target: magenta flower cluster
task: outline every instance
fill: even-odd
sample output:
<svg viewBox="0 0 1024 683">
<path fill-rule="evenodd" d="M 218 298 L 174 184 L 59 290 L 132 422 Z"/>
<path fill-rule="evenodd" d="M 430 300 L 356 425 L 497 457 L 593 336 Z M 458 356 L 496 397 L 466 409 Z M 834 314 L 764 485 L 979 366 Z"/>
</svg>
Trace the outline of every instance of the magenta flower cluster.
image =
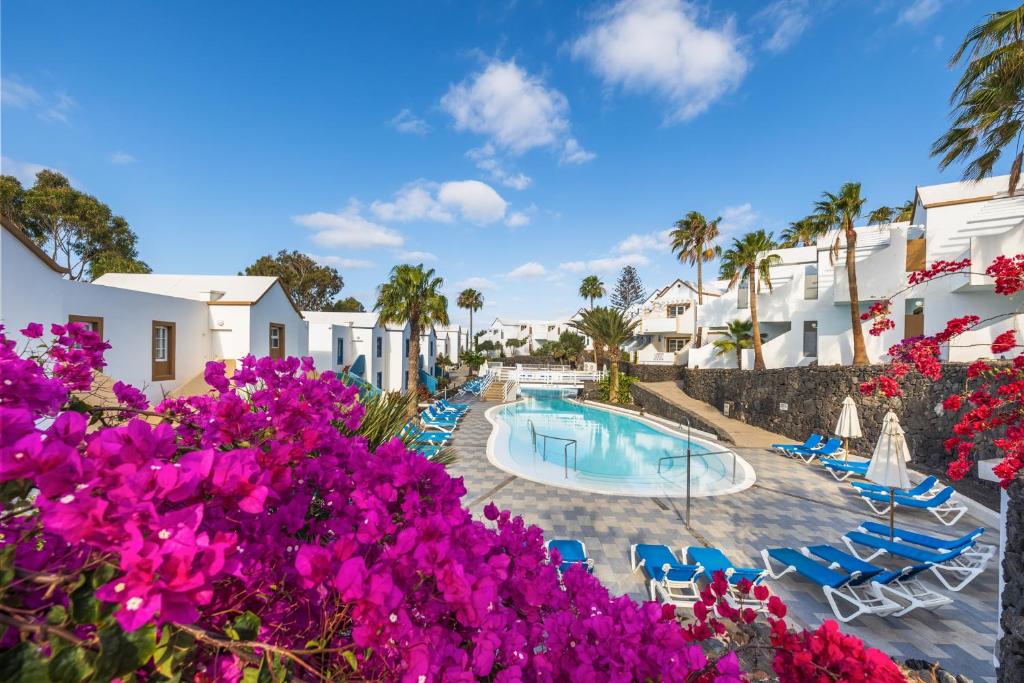
<svg viewBox="0 0 1024 683">
<path fill-rule="evenodd" d="M 0 550 L 14 544 L 15 575 L 4 599 L 42 620 L 48 606 L 67 605 L 78 574 L 108 569 L 95 594 L 127 633 L 148 625 L 185 625 L 227 639 L 237 618 L 250 612 L 260 620 L 255 640 L 296 651 L 319 651 L 307 664 L 328 677 L 355 673 L 366 679 L 413 681 L 442 680 L 683 680 L 709 663 L 668 610 L 610 595 L 590 574 L 573 569 L 561 581 L 545 554 L 541 530 L 489 505 L 485 520 L 475 520 L 461 504 L 462 482 L 395 440 L 371 452 L 362 438 L 344 435 L 338 427 L 357 428 L 364 414 L 355 390 L 329 373 L 317 375 L 309 360 L 246 357 L 230 378 L 220 362 L 207 366 L 208 395 L 167 400 L 150 409 L 139 389 L 120 384 L 113 388 L 120 405 L 106 410 L 68 409 L 72 392 L 87 391 L 107 346 L 92 333 L 75 324 L 52 327 L 53 341 L 26 355 L 0 332 L 0 481 L 38 490 L 29 510 L 0 516 Z M 239 681 L 248 661 L 233 652 L 199 644 L 188 665 L 195 676 L 209 680 Z M 8 628 L 0 647 L 9 647 L 26 632 Z M 724 662 L 723 680 L 734 680 L 735 659 Z M 77 624 L 77 637 L 94 638 L 95 627 Z M 43 328 L 29 325 L 22 335 L 41 341 Z M 24 505 L 24 497 L 4 507 Z"/>
</svg>

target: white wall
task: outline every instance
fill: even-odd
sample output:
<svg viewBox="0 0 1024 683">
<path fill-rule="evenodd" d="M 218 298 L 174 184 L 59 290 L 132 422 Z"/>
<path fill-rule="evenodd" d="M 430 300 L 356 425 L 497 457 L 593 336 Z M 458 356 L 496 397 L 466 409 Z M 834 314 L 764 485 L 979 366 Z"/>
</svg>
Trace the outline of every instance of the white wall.
<svg viewBox="0 0 1024 683">
<path fill-rule="evenodd" d="M 406 344 L 410 337 L 408 325 L 400 326 L 390 325 L 385 331 L 385 361 L 383 365 L 384 379 L 384 389 L 390 391 L 404 391 L 408 388 L 406 384 L 407 357 Z"/>
<path fill-rule="evenodd" d="M 280 284 L 274 284 L 263 296 L 260 300 L 249 306 L 249 352 L 259 357 L 269 355 L 269 335 L 270 323 L 284 324 L 285 328 L 285 356 L 294 356 L 299 357 L 308 355 L 308 324 L 292 306 Z"/>
</svg>

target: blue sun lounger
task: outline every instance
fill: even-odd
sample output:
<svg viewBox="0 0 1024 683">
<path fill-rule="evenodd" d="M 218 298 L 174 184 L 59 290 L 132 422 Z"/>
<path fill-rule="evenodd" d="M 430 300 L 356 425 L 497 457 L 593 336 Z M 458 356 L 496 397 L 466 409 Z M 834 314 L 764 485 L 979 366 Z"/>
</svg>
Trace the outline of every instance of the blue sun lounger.
<svg viewBox="0 0 1024 683">
<path fill-rule="evenodd" d="M 800 447 L 792 449 L 790 453 L 802 459 L 805 464 L 809 464 L 817 458 L 824 456 L 830 457 L 842 451 L 842 440 L 838 438 L 834 437 L 818 447 L 809 449 Z"/>
<path fill-rule="evenodd" d="M 947 526 L 955 524 L 968 510 L 966 505 L 952 499 L 955 490 L 951 487 L 947 486 L 931 497 L 914 497 L 897 493 L 894 497 L 893 502 L 897 507 L 906 507 L 930 512 L 942 523 Z M 889 512 L 890 504 L 890 496 L 888 492 L 884 493 L 860 489 L 857 493 L 877 515 L 884 515 Z"/>
<path fill-rule="evenodd" d="M 631 563 L 633 572 L 642 569 L 647 579 L 652 600 L 659 600 L 682 606 L 690 606 L 699 600 L 699 590 L 695 580 L 703 571 L 701 567 L 683 563 L 674 554 L 668 546 L 657 544 L 633 544 L 631 548 Z"/>
<path fill-rule="evenodd" d="M 851 552 L 860 559 L 868 561 L 880 556 L 889 555 L 908 559 L 915 562 L 925 564 L 947 589 L 958 592 L 984 571 L 991 554 L 980 552 L 972 552 L 972 546 L 968 545 L 944 552 L 938 552 L 889 539 L 884 537 L 857 531 L 845 533 L 843 540 Z M 857 552 L 858 544 L 874 551 L 863 555 Z M 947 579 L 947 575 L 952 576 L 954 583 Z"/>
<path fill-rule="evenodd" d="M 842 481 L 852 476 L 865 477 L 870 463 L 867 461 L 845 461 L 832 458 L 820 458 L 818 463 L 822 464 L 837 481 Z"/>
<path fill-rule="evenodd" d="M 560 575 L 575 565 L 582 566 L 588 573 L 593 573 L 594 562 L 587 554 L 584 542 L 574 539 L 552 539 L 547 542 L 547 549 L 550 557 L 552 550 L 558 550 L 561 560 L 557 568 Z"/>
<path fill-rule="evenodd" d="M 929 493 L 938 483 L 938 479 L 934 476 L 930 475 L 914 487 L 907 489 L 899 489 L 895 492 L 900 495 L 915 497 L 923 496 Z M 851 485 L 862 491 L 868 491 L 888 494 L 889 488 L 870 482 L 851 482 Z"/>
<path fill-rule="evenodd" d="M 719 548 L 711 548 L 698 546 L 683 547 L 683 558 L 687 561 L 697 565 L 703 568 L 705 577 L 710 580 L 715 571 L 722 571 L 731 584 L 736 584 L 745 578 L 755 584 L 763 581 L 766 577 L 766 570 L 758 568 L 737 568 Z"/>
<path fill-rule="evenodd" d="M 985 532 L 985 528 L 977 528 L 957 538 L 945 538 L 906 529 L 894 527 L 894 541 L 920 546 L 941 553 L 960 549 L 967 546 L 972 546 L 976 549 L 994 554 L 996 547 L 975 542 Z M 858 531 L 888 538 L 890 531 L 889 526 L 877 522 L 867 521 L 858 526 Z"/>
<path fill-rule="evenodd" d="M 404 439 L 411 436 L 414 443 L 429 443 L 433 444 L 440 443 L 446 443 L 452 438 L 452 434 L 433 432 L 429 432 L 408 423 L 399 436 Z"/>
<path fill-rule="evenodd" d="M 818 434 L 811 434 L 803 444 L 772 444 L 771 447 L 785 455 L 790 455 L 792 450 L 800 448 L 807 449 L 812 449 L 817 447 L 823 442 L 824 437 Z"/>
</svg>

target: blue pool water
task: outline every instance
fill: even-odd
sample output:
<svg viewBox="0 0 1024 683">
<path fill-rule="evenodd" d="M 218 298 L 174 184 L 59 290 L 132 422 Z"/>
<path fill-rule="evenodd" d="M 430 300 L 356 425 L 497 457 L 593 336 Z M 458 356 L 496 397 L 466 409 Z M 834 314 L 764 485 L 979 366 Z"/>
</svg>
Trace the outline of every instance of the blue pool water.
<svg viewBox="0 0 1024 683">
<path fill-rule="evenodd" d="M 686 457 L 663 458 L 667 456 L 685 456 L 687 449 L 686 437 L 637 418 L 567 400 L 559 390 L 523 390 L 523 401 L 501 406 L 491 415 L 497 431 L 492 438 L 492 460 L 504 468 L 528 478 L 571 488 L 632 495 L 682 495 L 686 491 Z M 745 479 L 753 476 L 749 466 L 737 457 L 735 482 L 733 478 L 733 453 L 715 453 L 723 449 L 718 445 L 695 439 L 691 442 L 690 483 L 692 495 L 712 495 L 749 486 Z M 575 440 L 577 445 L 568 444 L 565 439 Z"/>
</svg>

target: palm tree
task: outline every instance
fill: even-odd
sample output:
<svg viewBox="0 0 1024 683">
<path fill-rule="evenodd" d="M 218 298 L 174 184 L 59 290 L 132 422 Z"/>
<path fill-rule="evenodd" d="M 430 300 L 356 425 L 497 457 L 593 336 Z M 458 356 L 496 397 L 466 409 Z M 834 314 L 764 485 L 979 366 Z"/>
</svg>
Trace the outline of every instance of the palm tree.
<svg viewBox="0 0 1024 683">
<path fill-rule="evenodd" d="M 790 226 L 784 229 L 781 235 L 781 242 L 780 246 L 787 248 L 802 246 L 812 246 L 825 231 L 819 218 L 812 215 L 790 223 Z"/>
<path fill-rule="evenodd" d="M 470 320 L 469 325 L 469 336 L 473 341 L 474 349 L 476 346 L 476 339 L 473 334 L 473 315 L 474 311 L 481 310 L 484 300 L 482 293 L 477 290 L 471 288 L 467 288 L 460 292 L 456 302 L 458 307 L 469 311 Z"/>
<path fill-rule="evenodd" d="M 579 290 L 579 295 L 585 299 L 589 299 L 590 303 L 590 308 L 594 309 L 594 299 L 605 297 L 606 291 L 603 282 L 595 275 L 591 275 L 584 278 L 581 283 Z"/>
<path fill-rule="evenodd" d="M 838 255 L 841 244 L 845 239 L 845 264 L 847 275 L 850 303 L 851 326 L 853 337 L 853 366 L 867 366 L 869 361 L 866 350 L 860 314 L 855 252 L 857 237 L 854 223 L 861 217 L 866 198 L 861 195 L 861 184 L 856 182 L 848 182 L 843 185 L 837 194 L 827 192 L 823 193 L 823 199 L 816 203 L 816 212 L 826 226 L 837 231 L 830 256 L 834 260 Z"/>
<path fill-rule="evenodd" d="M 1014 9 L 992 13 L 985 21 L 969 31 L 964 41 L 950 60 L 950 67 L 956 66 L 965 56 L 968 61 L 963 75 L 952 93 L 953 123 L 949 130 L 933 143 L 931 156 L 940 156 L 939 167 L 944 169 L 954 163 L 974 157 L 964 169 L 964 178 L 977 180 L 991 175 L 1005 148 L 1013 144 L 1017 152 L 1011 166 L 1008 188 L 1009 195 L 1014 195 L 1020 178 L 1024 152 L 1021 148 L 1021 131 L 1024 124 L 1024 110 L 1021 106 L 1021 93 L 1024 89 L 1024 13 L 1024 4 Z"/>
<path fill-rule="evenodd" d="M 404 264 L 395 266 L 391 271 L 389 280 L 380 286 L 374 310 L 378 311 L 381 324 L 409 322 L 410 330 L 408 356 L 409 390 L 414 396 L 418 395 L 419 381 L 419 346 L 421 329 L 428 329 L 436 324 L 448 325 L 447 299 L 440 291 L 443 285 L 443 279 L 436 276 L 434 269 L 424 269 L 423 263 L 416 266 Z M 418 410 L 414 401 L 408 409 L 409 417 L 414 417 Z"/>
<path fill-rule="evenodd" d="M 715 242 L 719 236 L 720 216 L 709 222 L 700 212 L 690 211 L 684 218 L 677 221 L 670 234 L 672 250 L 681 263 L 696 264 L 698 308 L 703 304 L 702 279 L 702 265 L 721 255 L 721 249 Z M 694 329 L 695 347 L 701 347 L 702 328 L 698 326 L 698 310 L 694 310 Z"/>
<path fill-rule="evenodd" d="M 753 335 L 754 363 L 754 370 L 765 369 L 757 310 L 757 295 L 762 282 L 772 291 L 770 268 L 781 263 L 781 256 L 770 252 L 778 247 L 771 235 L 762 229 L 747 234 L 741 238 L 733 240 L 731 247 L 723 253 L 720 268 L 720 277 L 729 281 L 730 288 L 741 279 L 747 280 L 749 291 L 749 305 Z"/>
<path fill-rule="evenodd" d="M 724 355 L 731 352 L 735 352 L 737 368 L 742 368 L 742 349 L 751 348 L 753 342 L 752 321 L 746 320 L 733 320 L 727 324 L 727 331 L 712 342 L 716 350 L 716 355 Z"/>
<path fill-rule="evenodd" d="M 596 350 L 599 345 L 607 349 L 610 366 L 609 399 L 613 404 L 618 401 L 620 347 L 633 336 L 635 330 L 640 323 L 639 319 L 627 319 L 625 312 L 614 308 L 598 307 L 581 312 L 578 319 L 570 322 L 571 326 L 592 339 Z"/>
</svg>

